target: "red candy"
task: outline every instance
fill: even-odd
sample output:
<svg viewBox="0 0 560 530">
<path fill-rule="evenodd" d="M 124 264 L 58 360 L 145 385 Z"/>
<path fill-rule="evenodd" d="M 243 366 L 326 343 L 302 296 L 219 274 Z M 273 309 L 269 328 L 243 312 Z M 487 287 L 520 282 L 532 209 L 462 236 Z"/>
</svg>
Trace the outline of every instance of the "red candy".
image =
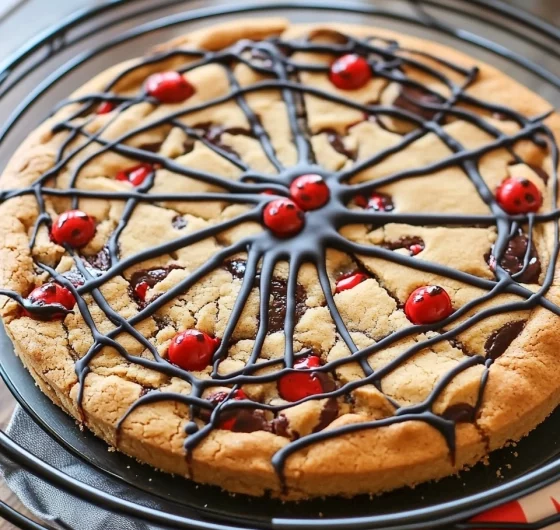
<svg viewBox="0 0 560 530">
<path fill-rule="evenodd" d="M 174 364 L 186 370 L 197 371 L 203 370 L 210 364 L 212 357 L 219 345 L 219 340 L 211 337 L 205 333 L 194 329 L 190 329 L 179 333 L 172 339 L 168 352 L 169 360 Z"/>
<path fill-rule="evenodd" d="M 137 297 L 138 298 L 142 300 L 145 300 L 146 294 L 149 287 L 148 283 L 144 281 L 140 281 L 134 288 L 134 293 Z"/>
<path fill-rule="evenodd" d="M 300 232 L 304 224 L 304 213 L 292 200 L 285 198 L 274 200 L 267 204 L 264 209 L 263 220 L 264 224 L 278 237 L 290 237 Z"/>
<path fill-rule="evenodd" d="M 294 367 L 302 371 L 287 374 L 282 376 L 278 382 L 278 390 L 281 397 L 287 401 L 293 402 L 298 401 L 312 395 L 323 393 L 324 389 L 321 379 L 311 369 L 321 366 L 320 358 L 312 355 L 297 362 Z"/>
<path fill-rule="evenodd" d="M 54 242 L 61 245 L 66 244 L 74 248 L 80 248 L 86 245 L 93 238 L 96 229 L 95 224 L 95 220 L 84 212 L 80 210 L 70 210 L 63 213 L 55 220 L 51 229 L 51 237 Z"/>
<path fill-rule="evenodd" d="M 101 115 L 106 114 L 112 111 L 115 107 L 114 103 L 113 103 L 109 101 L 103 101 L 102 104 L 101 102 L 97 108 L 96 114 Z"/>
<path fill-rule="evenodd" d="M 329 77 L 331 83 L 341 90 L 355 90 L 363 87 L 372 77 L 371 69 L 366 59 L 356 54 L 348 54 L 339 58 L 332 63 L 330 68 Z"/>
<path fill-rule="evenodd" d="M 509 214 L 522 214 L 532 212 L 537 212 L 541 206 L 543 201 L 541 193 L 536 185 L 528 179 L 520 178 L 507 178 L 501 184 L 496 193 L 496 199 L 501 208 Z"/>
<path fill-rule="evenodd" d="M 336 283 L 336 294 L 353 288 L 364 281 L 368 278 L 366 274 L 360 273 L 352 273 L 354 274 L 345 275 L 339 279 Z"/>
<path fill-rule="evenodd" d="M 354 200 L 357 206 L 371 210 L 383 212 L 387 211 L 388 213 L 394 209 L 394 205 L 390 196 L 385 194 L 376 192 L 372 192 L 369 198 L 365 196 L 361 195 L 356 196 Z"/>
<path fill-rule="evenodd" d="M 151 164 L 145 163 L 140 164 L 118 172 L 115 178 L 119 181 L 126 181 L 131 183 L 132 185 L 137 186 L 141 185 L 148 176 L 154 171 L 154 167 Z"/>
<path fill-rule="evenodd" d="M 192 96 L 195 92 L 194 88 L 180 73 L 173 71 L 155 73 L 148 77 L 145 83 L 145 89 L 147 94 L 157 99 L 161 102 L 171 104 L 176 103 L 180 103 Z"/>
<path fill-rule="evenodd" d="M 453 311 L 450 297 L 444 289 L 438 286 L 426 286 L 418 288 L 410 294 L 406 302 L 404 310 L 408 318 L 415 324 L 428 324 L 440 321 L 448 317 Z"/>
<path fill-rule="evenodd" d="M 393 210 L 393 205 L 390 199 L 386 195 L 378 193 L 372 193 L 368 202 L 367 208 L 376 211 L 389 211 Z"/>
<path fill-rule="evenodd" d="M 222 420 L 218 424 L 218 428 L 225 430 L 233 430 L 237 420 L 237 418 L 234 413 L 233 415 Z M 216 404 L 223 402 L 227 398 L 229 394 L 226 392 L 219 392 L 214 394 L 209 397 L 210 401 Z M 248 399 L 246 395 L 242 389 L 236 389 L 233 393 L 230 399 L 239 400 L 243 400 Z"/>
<path fill-rule="evenodd" d="M 418 254 L 424 250 L 424 246 L 420 244 L 414 244 L 410 246 L 409 249 L 411 255 L 414 256 Z"/>
<path fill-rule="evenodd" d="M 62 306 L 69 310 L 72 310 L 76 302 L 74 296 L 70 290 L 56 283 L 50 282 L 36 288 L 29 294 L 28 299 L 35 305 L 41 305 L 39 306 L 57 304 Z M 52 315 L 52 319 L 63 319 L 65 315 L 64 313 L 56 313 Z M 25 311 L 26 315 L 32 318 L 36 318 L 36 315 L 29 311 Z"/>
<path fill-rule="evenodd" d="M 293 181 L 290 187 L 290 193 L 293 200 L 302 210 L 314 210 L 323 206 L 328 202 L 330 195 L 329 189 L 322 177 L 317 174 L 306 174 L 298 177 Z"/>
</svg>

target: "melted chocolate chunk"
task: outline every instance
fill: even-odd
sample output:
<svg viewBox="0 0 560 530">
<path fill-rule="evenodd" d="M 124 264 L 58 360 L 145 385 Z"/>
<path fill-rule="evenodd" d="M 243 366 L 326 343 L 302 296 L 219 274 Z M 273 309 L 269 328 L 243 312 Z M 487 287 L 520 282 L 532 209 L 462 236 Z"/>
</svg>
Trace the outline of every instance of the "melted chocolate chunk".
<svg viewBox="0 0 560 530">
<path fill-rule="evenodd" d="M 139 148 L 145 151 L 156 153 L 160 150 L 163 144 L 162 140 L 158 142 L 146 143 L 140 145 Z"/>
<path fill-rule="evenodd" d="M 188 136 L 183 143 L 183 146 L 184 150 L 183 154 L 187 154 L 193 151 L 195 143 L 195 138 Z"/>
<path fill-rule="evenodd" d="M 292 438 L 288 430 L 289 426 L 289 421 L 287 417 L 281 412 L 272 422 L 271 427 L 274 434 L 288 438 Z"/>
<path fill-rule="evenodd" d="M 172 218 L 172 225 L 174 228 L 179 230 L 184 228 L 188 225 L 188 221 L 182 216 L 178 215 Z"/>
<path fill-rule="evenodd" d="M 545 184 L 547 184 L 549 180 L 550 176 L 549 175 L 542 167 L 531 164 L 528 164 L 531 169 L 540 177 Z"/>
<path fill-rule="evenodd" d="M 329 398 L 326 402 L 320 414 L 319 421 L 313 430 L 313 432 L 318 432 L 322 430 L 332 423 L 338 416 L 339 409 L 338 404 L 336 398 Z"/>
<path fill-rule="evenodd" d="M 443 103 L 443 98 L 413 86 L 402 85 L 398 96 L 393 102 L 394 106 L 418 115 L 425 119 L 430 120 L 437 114 L 437 111 L 421 107 L 421 104 L 437 105 Z"/>
<path fill-rule="evenodd" d="M 273 68 L 273 62 L 270 55 L 262 50 L 256 48 L 252 48 L 250 54 L 251 63 L 261 67 L 268 68 Z"/>
<path fill-rule="evenodd" d="M 229 424 L 229 429 L 233 432 L 240 432 L 249 433 L 257 431 L 262 431 L 273 432 L 272 423 L 268 421 L 265 411 L 259 409 L 243 408 L 235 408 L 237 409 L 224 410 L 219 414 L 218 425 L 226 423 Z M 217 392 L 209 398 L 210 402 L 215 406 L 224 401 L 229 396 L 229 392 Z M 205 409 L 199 409 L 198 416 L 207 423 L 210 419 L 212 411 Z"/>
<path fill-rule="evenodd" d="M 408 250 L 412 254 L 410 255 L 415 255 L 422 251 L 425 247 L 425 244 L 422 238 L 418 237 L 403 237 L 396 241 L 383 243 L 383 246 L 391 250 L 395 250 L 404 248 Z"/>
<path fill-rule="evenodd" d="M 67 280 L 71 282 L 74 287 L 78 287 L 84 284 L 85 280 L 83 276 L 78 270 L 73 268 L 73 269 L 62 274 L 62 276 L 66 278 Z"/>
<path fill-rule="evenodd" d="M 509 322 L 497 330 L 493 332 L 487 340 L 484 346 L 487 358 L 495 360 L 502 355 L 513 341 L 521 332 L 524 328 L 526 323 L 525 319 L 520 321 Z"/>
<path fill-rule="evenodd" d="M 272 333 L 280 331 L 284 329 L 286 312 L 287 294 L 287 284 L 286 280 L 282 279 L 273 278 L 270 292 L 272 297 L 272 301 L 269 307 L 268 333 Z M 307 308 L 305 303 L 306 299 L 306 292 L 302 285 L 297 284 L 296 291 L 295 324 L 299 321 Z"/>
<path fill-rule="evenodd" d="M 500 262 L 501 267 L 512 276 L 515 275 L 523 270 L 525 256 L 529 242 L 527 236 L 520 232 L 519 234 L 511 238 Z M 515 278 L 518 282 L 522 283 L 533 284 L 537 283 L 541 272 L 541 264 L 535 247 L 531 243 L 529 264 L 521 275 Z M 494 258 L 491 254 L 487 260 L 491 269 L 495 271 L 495 262 Z"/>
<path fill-rule="evenodd" d="M 225 133 L 236 135 L 252 136 L 251 132 L 241 128 L 225 128 L 220 125 L 210 123 L 196 125 L 196 129 L 200 131 L 200 133 L 205 140 L 211 144 L 232 155 L 239 156 L 231 147 L 223 143 L 222 142 L 222 135 Z"/>
<path fill-rule="evenodd" d="M 231 430 L 234 432 L 238 432 L 249 433 L 257 431 L 263 431 L 272 432 L 272 428 L 270 423 L 267 419 L 264 411 L 257 409 L 239 409 L 232 412 L 232 417 L 234 417 L 235 421 Z M 227 419 L 223 413 L 221 416 Z"/>
<path fill-rule="evenodd" d="M 337 152 L 348 158 L 352 160 L 356 160 L 357 152 L 354 150 L 347 149 L 343 141 L 342 136 L 332 129 L 328 129 L 324 131 L 327 135 L 327 139 L 332 148 Z"/>
<path fill-rule="evenodd" d="M 94 255 L 85 257 L 86 262 L 90 265 L 95 269 L 102 271 L 106 271 L 110 268 L 111 264 L 111 259 L 109 251 L 105 246 L 101 251 Z"/>
<path fill-rule="evenodd" d="M 246 260 L 232 260 L 225 263 L 225 268 L 231 273 L 233 277 L 240 280 L 244 278 L 246 267 Z"/>
<path fill-rule="evenodd" d="M 171 266 L 160 268 L 139 270 L 133 273 L 130 280 L 130 285 L 133 290 L 134 291 L 138 284 L 145 283 L 150 288 L 154 287 L 158 283 L 165 279 L 172 270 L 177 269 L 181 269 L 182 267 L 175 265 L 169 265 Z"/>
<path fill-rule="evenodd" d="M 338 388 L 335 381 L 328 373 L 322 372 L 315 372 L 315 377 L 320 381 L 323 393 L 327 393 L 332 392 Z"/>
<path fill-rule="evenodd" d="M 268 334 L 280 331 L 284 329 L 284 325 L 286 313 L 287 293 L 287 283 L 285 279 L 273 278 L 271 282 L 270 294 L 273 299 L 269 306 Z M 246 264 L 245 260 L 231 260 L 225 263 L 225 268 L 231 273 L 233 277 L 241 280 L 245 276 Z M 296 292 L 296 317 L 295 322 L 297 323 L 307 308 L 305 302 L 307 297 L 304 287 L 297 283 Z M 260 276 L 258 273 L 255 277 L 254 285 L 258 287 Z"/>
<path fill-rule="evenodd" d="M 329 398 L 324 405 L 321 411 L 317 425 L 313 429 L 313 433 L 321 431 L 329 425 L 338 417 L 339 409 L 337 398 Z M 271 423 L 271 429 L 274 434 L 295 440 L 299 438 L 300 436 L 298 432 L 289 429 L 289 419 L 281 412 Z M 331 382 L 325 382 L 330 389 L 333 386 L 332 390 L 325 390 L 325 392 L 329 392 L 335 389 L 336 385 L 332 379 L 326 374 L 321 374 L 322 376 L 326 376 Z"/>
<path fill-rule="evenodd" d="M 452 421 L 456 423 L 470 423 L 474 422 L 476 414 L 476 409 L 472 406 L 466 403 L 458 403 L 448 407 L 443 413 L 442 417 L 448 420 Z"/>
</svg>

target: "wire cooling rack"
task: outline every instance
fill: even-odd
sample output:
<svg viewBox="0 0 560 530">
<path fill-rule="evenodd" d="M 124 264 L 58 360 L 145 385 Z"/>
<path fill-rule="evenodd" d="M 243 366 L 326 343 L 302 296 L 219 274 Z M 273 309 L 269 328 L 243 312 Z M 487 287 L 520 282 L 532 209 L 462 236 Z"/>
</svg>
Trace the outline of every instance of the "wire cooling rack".
<svg viewBox="0 0 560 530">
<path fill-rule="evenodd" d="M 497 0 L 388 0 L 336 3 L 307 1 L 246 3 L 226 1 L 205 2 L 193 0 L 114 0 L 75 14 L 37 37 L 0 66 L 0 162 L 5 163 L 18 144 L 58 101 L 94 73 L 120 60 L 135 56 L 152 45 L 193 28 L 238 16 L 266 15 L 272 12 L 288 16 L 296 21 L 338 19 L 393 27 L 456 46 L 462 46 L 469 52 L 503 69 L 556 104 L 560 104 L 560 31 L 546 22 Z M 437 502 L 432 499 L 428 505 L 379 514 L 368 500 L 332 501 L 339 511 L 338 515 L 324 518 L 302 517 L 305 506 L 294 513 L 276 504 L 270 504 L 270 515 L 245 520 L 232 510 L 229 523 L 218 522 L 228 517 L 228 510 L 212 517 L 193 501 L 187 510 L 180 506 L 175 510 L 149 507 L 113 496 L 75 479 L 42 461 L 0 431 L 0 452 L 26 470 L 74 496 L 100 507 L 165 527 L 221 530 L 262 528 L 301 529 L 322 527 L 329 529 L 425 529 L 429 528 L 468 529 L 539 529 L 560 521 L 560 514 L 532 523 L 467 523 L 471 516 L 483 510 L 536 490 L 560 478 L 560 460 L 552 446 L 539 446 L 545 457 L 537 461 L 529 459 L 519 464 L 520 471 L 502 483 L 490 482 L 487 488 L 475 488 L 454 491 L 454 498 Z M 16 397 L 36 422 L 67 450 L 78 452 L 72 437 L 73 422 L 67 421 L 66 436 L 56 432 L 41 419 L 40 408 L 55 408 L 36 388 L 13 354 L 4 337 L 0 359 L 2 376 Z M 0 501 L 0 515 L 20 528 L 48 528 L 32 521 Z M 524 443 L 541 444 L 543 438 L 554 437 L 560 424 L 560 414 L 554 414 L 540 429 L 541 435 Z M 384 496 L 388 503 L 407 503 L 408 493 Z M 465 481 L 476 481 L 480 475 L 473 471 L 465 475 Z M 85 455 L 86 465 L 95 465 L 96 460 Z M 427 484 L 422 491 L 439 486 Z M 64 414 L 57 410 L 62 423 Z"/>
</svg>

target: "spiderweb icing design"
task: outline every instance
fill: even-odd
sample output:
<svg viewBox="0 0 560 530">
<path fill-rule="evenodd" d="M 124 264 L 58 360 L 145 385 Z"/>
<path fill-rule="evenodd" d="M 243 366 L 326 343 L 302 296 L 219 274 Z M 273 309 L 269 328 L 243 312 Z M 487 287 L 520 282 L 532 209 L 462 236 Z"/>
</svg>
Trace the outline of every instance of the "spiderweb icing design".
<svg viewBox="0 0 560 530">
<path fill-rule="evenodd" d="M 93 344 L 75 366 L 82 394 L 90 363 L 105 345 L 114 348 L 126 361 L 187 382 L 193 387 L 190 395 L 156 390 L 141 395 L 121 422 L 138 406 L 171 399 L 191 407 L 185 444 L 188 453 L 218 425 L 221 414 L 237 410 L 260 410 L 278 414 L 305 401 L 348 396 L 351 392 L 371 383 L 382 393 L 382 379 L 420 351 L 446 341 L 454 341 L 459 334 L 493 315 L 521 311 L 541 306 L 560 316 L 560 308 L 545 297 L 552 284 L 558 252 L 557 168 L 558 150 L 553 134 L 544 122 L 546 115 L 527 117 L 507 107 L 482 101 L 466 91 L 477 80 L 478 70 L 464 68 L 438 57 L 400 47 L 395 41 L 375 37 L 364 39 L 333 33 L 335 43 L 273 38 L 257 42 L 244 40 L 227 49 L 215 52 L 177 49 L 148 58 L 117 75 L 103 92 L 85 95 L 60 105 L 80 104 L 77 112 L 56 124 L 52 132 L 68 134 L 51 169 L 42 174 L 29 188 L 2 191 L 3 202 L 27 194 L 35 197 L 39 211 L 30 244 L 33 249 L 39 228 L 52 222 L 45 205 L 45 198 L 69 198 L 76 209 L 81 199 L 121 201 L 125 204 L 119 224 L 106 242 L 107 266 L 100 271 L 88 265 L 74 248 L 64 247 L 84 281 L 78 286 L 46 263 L 35 264 L 75 295 L 78 310 L 92 332 Z M 328 249 L 382 260 L 457 281 L 485 291 L 436 324 L 411 326 L 392 332 L 368 347 L 358 348 L 335 302 L 326 262 Z M 294 177 L 309 173 L 320 174 L 330 188 L 330 201 L 320 210 L 306 213 L 304 229 L 292 238 L 280 239 L 267 230 L 247 235 L 218 249 L 208 260 L 166 292 L 144 304 L 132 318 L 123 318 L 107 301 L 99 288 L 135 265 L 186 248 L 248 222 L 260 223 L 267 203 L 287 194 Z M 135 326 L 241 253 L 246 254 L 240 289 L 213 359 L 211 377 L 201 378 L 168 362 Z M 316 267 L 320 287 L 338 334 L 351 354 L 313 369 L 325 375 L 349 363 L 359 363 L 363 377 L 293 403 L 270 404 L 231 397 L 243 385 L 278 381 L 283 375 L 297 372 L 293 365 L 310 350 L 294 351 L 293 340 L 297 309 L 298 272 L 306 262 Z M 423 402 L 403 407 L 386 395 L 395 408 L 393 416 L 316 432 L 291 441 L 275 454 L 272 462 L 280 476 L 287 457 L 301 448 L 346 433 L 414 420 L 429 423 L 443 434 L 453 454 L 455 423 L 459 417 L 472 419 L 482 399 L 492 357 L 471 354 L 440 379 Z M 181 56 L 187 63 L 176 70 L 185 74 L 207 65 L 218 65 L 225 70 L 231 91 L 227 95 L 175 109 L 110 141 L 101 136 L 119 115 L 138 103 L 159 103 L 143 92 L 128 97 L 111 91 L 127 75 L 145 65 Z M 382 227 L 391 222 L 421 227 L 458 226 L 496 227 L 497 237 L 490 256 L 496 277 L 492 280 L 395 251 L 386 245 L 369 245 L 351 240 L 341 232 L 346 226 L 360 224 Z M 317 163 L 306 118 L 305 95 L 362 112 L 365 118 L 382 124 L 386 118 L 400 120 L 409 126 L 398 143 L 332 171 Z M 490 212 L 486 214 L 411 213 L 364 210 L 352 206 L 354 199 L 399 181 L 418 178 L 452 167 L 460 168 Z M 482 156 L 505 147 L 516 163 L 524 163 L 513 147 L 522 139 L 549 150 L 553 168 L 548 185 L 551 201 L 542 213 L 509 215 L 501 209 L 477 165 Z M 221 201 L 248 206 L 241 214 L 121 258 L 118 242 L 138 204 L 169 202 Z M 374 77 L 401 87 L 399 98 L 407 98 L 407 90 L 418 97 L 401 104 L 360 103 L 348 96 L 301 83 L 299 77 L 303 72 L 328 73 L 328 63 L 304 63 L 292 57 L 300 51 L 337 56 L 353 52 L 367 57 Z M 86 190 L 79 187 L 79 173 L 102 153 L 115 153 L 202 183 L 218 187 L 220 191 L 196 192 L 152 192 L 156 175 L 153 171 L 141 185 L 129 191 Z M 241 176 L 236 180 L 180 164 L 149 146 L 133 147 L 128 140 L 161 126 L 175 127 L 239 169 Z M 259 171 L 220 141 L 219 124 L 186 125 L 182 118 L 234 101 L 248 122 L 251 131 L 241 131 L 257 140 L 274 172 Z M 271 137 L 248 100 L 251 94 L 269 90 L 279 91 L 285 106 L 297 162 L 286 167 L 276 151 Z M 360 173 L 389 159 L 428 134 L 435 134 L 451 153 L 440 160 L 365 181 L 355 180 Z M 286 337 L 283 357 L 259 362 L 259 356 L 268 332 L 271 290 L 276 264 L 288 261 L 284 331 Z M 220 362 L 227 357 L 231 339 L 254 287 L 259 290 L 259 324 L 251 354 L 242 369 L 223 374 L 219 372 Z M 475 365 L 484 365 L 477 406 L 436 415 L 432 406 L 456 375 Z M 553 223 L 554 247 L 537 291 L 518 282 L 531 265 L 533 229 L 546 223 Z M 485 132 L 492 140 L 473 149 L 461 144 L 443 126 L 453 120 L 462 120 Z M 520 271 L 512 274 L 502 266 L 509 240 L 524 226 L 529 236 Z M 436 330 L 375 371 L 367 359 L 403 339 Z M 46 317 L 62 310 L 60 306 L 36 306 L 19 293 L 3 289 L 0 293 L 16 300 L 30 313 Z M 115 105 L 114 116 L 96 133 L 88 129 L 95 108 L 104 101 Z M 84 297 L 88 293 L 116 327 L 106 334 L 99 330 Z M 248 86 L 241 86 L 232 69 L 239 63 L 266 77 Z M 131 355 L 116 338 L 124 332 L 135 338 L 151 355 Z M 73 167 L 67 187 L 55 186 L 59 173 L 92 146 L 96 149 Z M 447 88 L 447 97 L 406 74 L 410 67 Z M 516 131 L 508 135 L 483 117 L 493 113 L 517 124 Z M 231 387 L 231 394 L 217 404 L 201 397 L 206 388 Z M 474 309 L 505 292 L 519 300 L 481 310 L 467 317 Z M 443 73 L 451 70 L 462 82 L 454 81 Z M 205 411 L 208 422 L 200 426 L 200 411 Z M 85 141 L 74 148 L 72 142 L 79 138 Z M 256 373 L 270 367 L 277 369 L 268 373 Z"/>
</svg>

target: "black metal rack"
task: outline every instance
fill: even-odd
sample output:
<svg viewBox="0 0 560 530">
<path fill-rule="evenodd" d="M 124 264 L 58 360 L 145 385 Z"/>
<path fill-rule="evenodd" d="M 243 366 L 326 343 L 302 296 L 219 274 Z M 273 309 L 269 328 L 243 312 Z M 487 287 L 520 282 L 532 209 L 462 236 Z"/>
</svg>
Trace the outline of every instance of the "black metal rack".
<svg viewBox="0 0 560 530">
<path fill-rule="evenodd" d="M 0 109 L 6 112 L 0 128 L 0 159 L 7 159 L 19 141 L 42 118 L 51 98 L 56 102 L 56 87 L 62 81 L 80 84 L 72 75 L 109 51 L 149 37 L 160 41 L 162 31 L 239 15 L 264 15 L 270 12 L 290 13 L 296 18 L 305 13 L 336 17 L 342 16 L 367 17 L 388 23 L 399 23 L 421 34 L 429 30 L 430 36 L 479 50 L 486 60 L 510 64 L 516 73 L 525 72 L 536 88 L 542 80 L 544 92 L 560 90 L 560 29 L 498 0 L 381 0 L 376 2 L 336 3 L 311 0 L 246 4 L 222 1 L 208 7 L 202 2 L 187 0 L 112 0 L 94 8 L 82 10 L 39 36 L 0 66 Z M 488 477 L 496 470 L 472 471 L 464 477 L 469 483 L 482 480 L 483 486 L 471 484 L 462 491 L 459 481 L 421 487 L 420 492 L 436 491 L 423 507 L 416 499 L 409 509 L 383 513 L 376 512 L 380 502 L 363 499 L 356 501 L 335 500 L 331 513 L 322 518 L 305 516 L 307 505 L 310 513 L 318 512 L 321 505 L 303 503 L 293 510 L 272 501 L 266 501 L 259 517 L 243 517 L 243 510 L 251 506 L 251 500 L 228 501 L 227 495 L 210 488 L 188 492 L 185 502 L 161 500 L 152 507 L 114 496 L 75 479 L 39 459 L 0 431 L 0 453 L 33 474 L 78 498 L 111 511 L 165 527 L 224 530 L 268 528 L 283 529 L 422 529 L 432 528 L 477 529 L 539 529 L 560 521 L 560 514 L 528 524 L 464 522 L 476 513 L 536 490 L 560 478 L 560 460 L 554 439 L 560 424 L 560 414 L 556 413 L 538 430 L 541 434 L 523 442 L 527 455 L 517 463 L 518 469 L 502 483 Z M 125 482 L 131 489 L 151 499 L 158 497 L 157 486 L 170 479 L 161 477 L 149 486 L 135 484 L 132 474 L 110 470 L 133 461 L 121 455 L 107 457 L 105 444 L 91 436 L 75 438 L 75 424 L 37 390 L 30 377 L 13 354 L 6 336 L 0 336 L 0 373 L 16 397 L 33 419 L 63 447 L 84 459 L 85 464 Z M 496 33 L 519 39 L 529 51 L 512 48 L 469 29 L 473 23 L 495 28 Z M 0 501 L 0 516 L 24 529 L 48 528 L 30 520 Z M 411 492 L 398 492 L 386 498 L 396 506 L 411 499 Z M 208 510 L 201 505 L 204 495 L 218 496 L 216 509 Z M 155 472 L 132 462 L 136 476 L 152 477 Z M 105 33 L 111 38 L 90 49 L 91 39 Z M 450 483 L 455 490 L 452 495 L 437 502 L 437 497 Z M 49 73 L 44 79 L 36 80 L 40 68 Z M 58 429 L 53 427 L 51 418 L 56 418 Z"/>
</svg>

